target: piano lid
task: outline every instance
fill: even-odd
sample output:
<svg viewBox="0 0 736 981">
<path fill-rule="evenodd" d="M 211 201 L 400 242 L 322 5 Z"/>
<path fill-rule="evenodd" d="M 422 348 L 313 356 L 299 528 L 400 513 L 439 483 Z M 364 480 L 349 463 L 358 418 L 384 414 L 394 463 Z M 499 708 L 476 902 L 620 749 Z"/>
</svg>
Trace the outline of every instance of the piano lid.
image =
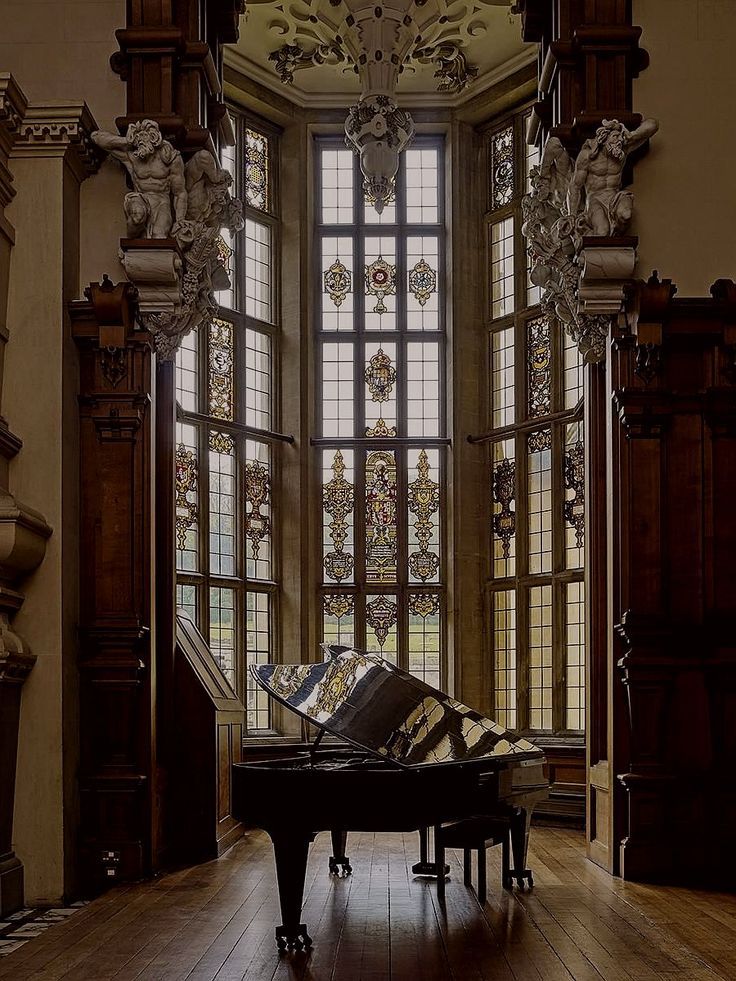
<svg viewBox="0 0 736 981">
<path fill-rule="evenodd" d="M 381 758 L 404 767 L 415 767 L 486 760 L 506 761 L 543 758 L 542 751 L 528 741 L 377 656 L 349 648 L 324 646 L 328 656 L 322 664 L 250 665 L 255 681 L 273 697 L 321 729 Z"/>
</svg>

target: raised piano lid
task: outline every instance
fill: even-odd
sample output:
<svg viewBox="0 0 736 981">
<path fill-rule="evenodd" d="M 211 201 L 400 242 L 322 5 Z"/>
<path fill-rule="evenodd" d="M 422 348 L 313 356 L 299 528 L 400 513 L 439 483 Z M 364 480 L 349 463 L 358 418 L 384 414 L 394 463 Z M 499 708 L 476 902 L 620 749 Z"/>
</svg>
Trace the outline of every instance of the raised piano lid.
<svg viewBox="0 0 736 981">
<path fill-rule="evenodd" d="M 415 767 L 487 761 L 496 761 L 500 764 L 525 760 L 542 761 L 543 753 L 530 742 L 377 656 L 350 648 L 324 645 L 327 654 L 325 662 L 315 664 L 251 665 L 252 676 L 270 695 L 319 728 L 359 748 L 403 767 Z"/>
</svg>

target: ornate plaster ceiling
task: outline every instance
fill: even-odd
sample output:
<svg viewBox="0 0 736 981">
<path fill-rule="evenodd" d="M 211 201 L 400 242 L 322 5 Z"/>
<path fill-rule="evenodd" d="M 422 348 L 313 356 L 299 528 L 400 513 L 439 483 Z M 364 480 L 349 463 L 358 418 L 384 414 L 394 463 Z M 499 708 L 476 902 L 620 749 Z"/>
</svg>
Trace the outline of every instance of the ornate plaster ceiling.
<svg viewBox="0 0 736 981">
<path fill-rule="evenodd" d="M 383 36 L 379 47 L 399 54 L 397 96 L 403 104 L 459 104 L 488 86 L 509 68 L 519 66 L 534 56 L 521 40 L 518 19 L 510 13 L 510 0 L 372 0 L 368 6 L 364 0 L 248 0 L 238 43 L 228 60 L 255 79 L 300 104 L 347 106 L 362 93 L 356 58 L 355 36 L 362 31 L 361 20 L 369 10 L 382 19 Z"/>
</svg>

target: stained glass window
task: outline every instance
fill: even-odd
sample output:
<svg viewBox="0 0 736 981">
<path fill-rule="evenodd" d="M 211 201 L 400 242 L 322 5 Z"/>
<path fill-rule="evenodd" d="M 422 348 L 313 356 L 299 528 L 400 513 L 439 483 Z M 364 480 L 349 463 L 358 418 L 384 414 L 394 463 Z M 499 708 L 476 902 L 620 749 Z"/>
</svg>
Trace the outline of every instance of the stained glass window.
<svg viewBox="0 0 736 981">
<path fill-rule="evenodd" d="M 237 147 L 222 151 L 222 164 L 233 176 L 235 193 L 245 204 L 245 230 L 234 238 L 224 235 L 219 247 L 229 273 L 230 286 L 216 293 L 219 309 L 215 318 L 186 336 L 176 357 L 176 388 L 178 405 L 176 495 L 177 603 L 194 618 L 227 678 L 247 707 L 247 727 L 251 731 L 269 730 L 271 723 L 268 697 L 256 690 L 247 670 L 248 665 L 275 659 L 277 571 L 274 526 L 278 513 L 273 476 L 281 442 L 274 428 L 276 420 L 274 401 L 279 309 L 275 273 L 279 228 L 275 184 L 278 138 L 242 115 L 232 114 Z"/>
<path fill-rule="evenodd" d="M 513 197 L 515 186 L 514 145 L 514 128 L 512 124 L 491 135 L 490 143 L 491 209 L 495 210 L 509 204 Z"/>
<path fill-rule="evenodd" d="M 244 152 L 245 156 L 244 171 L 244 182 L 245 199 L 248 206 L 264 211 L 269 211 L 271 199 L 270 187 L 271 177 L 271 152 L 269 138 L 263 133 L 246 126 L 244 130 Z"/>
<path fill-rule="evenodd" d="M 436 686 L 445 679 L 445 566 L 443 548 L 445 494 L 444 373 L 445 345 L 444 298 L 443 149 L 440 140 L 419 135 L 402 157 L 392 197 L 380 216 L 364 194 L 358 159 L 333 139 L 317 139 L 317 323 L 316 327 L 318 411 L 316 450 L 321 480 L 322 569 L 319 601 L 324 640 L 355 644 L 381 654 Z"/>
<path fill-rule="evenodd" d="M 525 145 L 529 113 L 519 113 L 488 131 L 490 209 L 486 215 L 487 238 L 489 362 L 488 425 L 488 586 L 490 594 L 487 633 L 492 651 L 493 713 L 498 721 L 516 728 L 569 738 L 584 727 L 584 607 L 582 586 L 584 556 L 584 466 L 582 412 L 583 378 L 582 363 L 575 343 L 539 305 L 539 291 L 529 278 L 529 257 L 521 231 L 521 198 L 530 188 L 530 170 L 540 162 L 537 148 Z"/>
</svg>

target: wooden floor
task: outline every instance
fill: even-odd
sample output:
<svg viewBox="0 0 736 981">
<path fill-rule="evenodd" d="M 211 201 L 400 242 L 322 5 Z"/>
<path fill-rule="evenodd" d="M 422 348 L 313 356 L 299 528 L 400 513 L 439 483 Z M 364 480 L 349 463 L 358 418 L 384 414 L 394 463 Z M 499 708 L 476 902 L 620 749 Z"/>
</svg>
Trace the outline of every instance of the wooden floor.
<svg viewBox="0 0 736 981">
<path fill-rule="evenodd" d="M 311 952 L 277 955 L 272 932 L 278 916 L 273 861 L 267 837 L 253 832 L 221 859 L 136 886 L 117 888 L 0 961 L 0 979 L 179 981 L 183 979 L 247 981 L 445 981 L 655 981 L 736 979 L 736 896 L 621 883 L 585 861 L 582 835 L 574 831 L 537 828 L 533 830 L 530 860 L 536 878 L 534 891 L 506 893 L 500 887 L 499 856 L 489 853 L 489 898 L 483 910 L 463 883 L 458 854 L 451 853 L 452 871 L 444 908 L 438 902 L 434 883 L 414 878 L 408 868 L 416 858 L 417 836 L 356 834 L 349 840 L 354 876 L 338 880 L 328 876 L 329 835 L 320 835 L 311 851 L 304 916 L 315 944 Z"/>
</svg>

